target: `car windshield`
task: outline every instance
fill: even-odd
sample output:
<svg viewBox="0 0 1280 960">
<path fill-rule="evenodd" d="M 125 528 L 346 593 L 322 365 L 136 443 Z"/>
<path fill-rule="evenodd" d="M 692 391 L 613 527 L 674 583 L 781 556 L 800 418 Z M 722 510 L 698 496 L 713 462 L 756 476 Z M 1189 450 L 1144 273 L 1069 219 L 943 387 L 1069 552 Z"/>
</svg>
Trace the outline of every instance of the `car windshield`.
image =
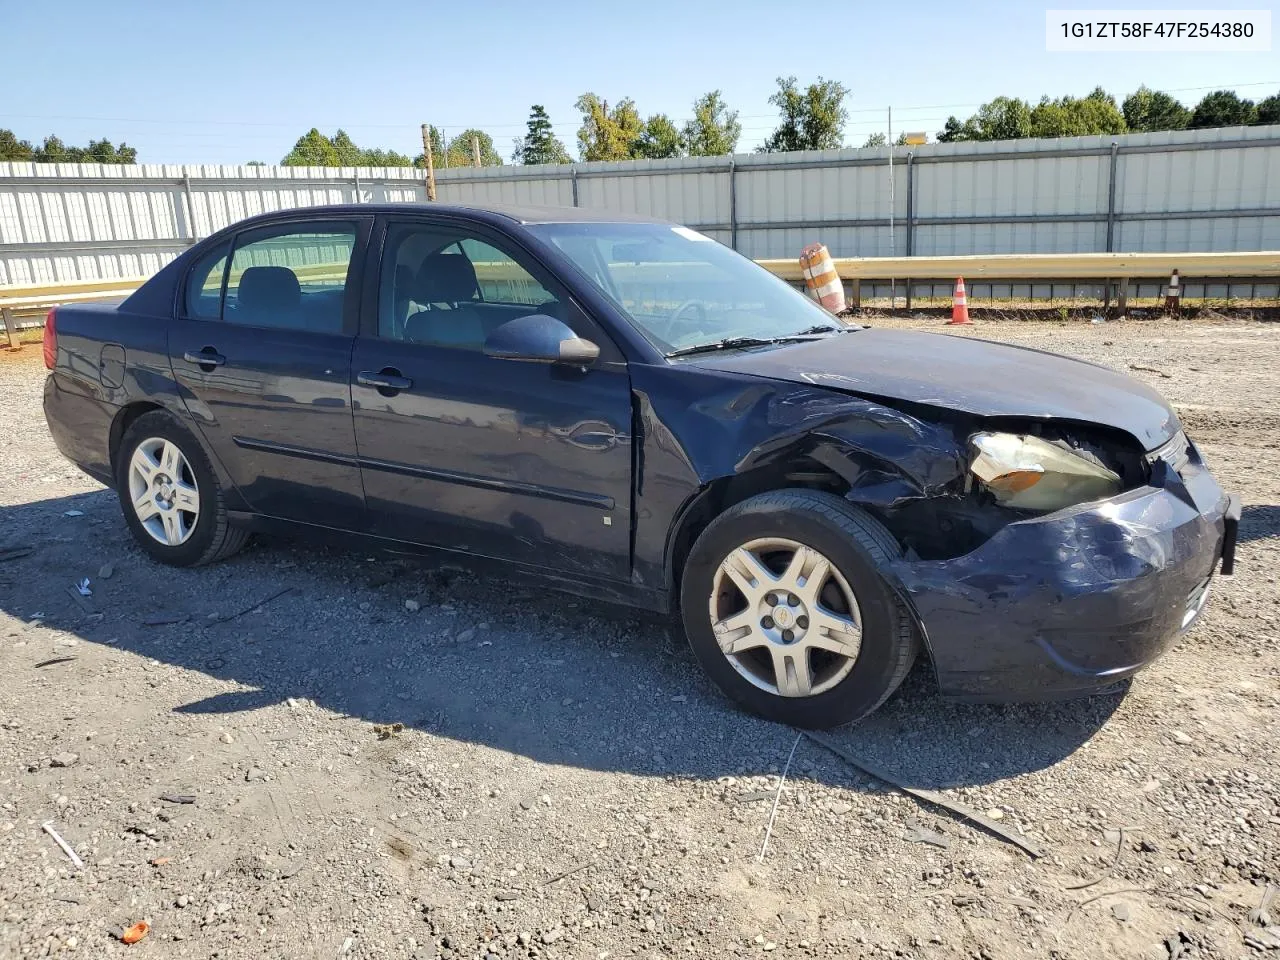
<svg viewBox="0 0 1280 960">
<path fill-rule="evenodd" d="M 561 249 L 603 293 L 613 300 L 639 330 L 667 356 L 724 348 L 745 347 L 799 337 L 821 336 L 849 329 L 810 299 L 748 259 L 692 229 L 664 224 L 590 222 L 533 225 L 529 228 Z"/>
</svg>

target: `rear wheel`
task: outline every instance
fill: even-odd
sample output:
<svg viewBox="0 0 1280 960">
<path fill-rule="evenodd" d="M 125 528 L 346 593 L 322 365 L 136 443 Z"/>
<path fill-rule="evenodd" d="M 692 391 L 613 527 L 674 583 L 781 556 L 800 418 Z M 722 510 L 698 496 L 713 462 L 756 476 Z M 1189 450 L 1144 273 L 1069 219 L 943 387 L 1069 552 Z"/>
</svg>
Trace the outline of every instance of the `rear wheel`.
<svg viewBox="0 0 1280 960">
<path fill-rule="evenodd" d="M 250 534 L 229 526 L 223 493 L 202 447 L 191 432 L 166 412 L 154 411 L 142 415 L 129 426 L 121 440 L 116 467 L 116 487 L 127 524 L 139 544 L 155 559 L 174 566 L 195 566 L 222 559 L 243 548 Z"/>
<path fill-rule="evenodd" d="M 804 727 L 825 728 L 858 719 L 880 706 L 900 684 L 914 661 L 919 642 L 911 616 L 880 571 L 902 552 L 890 532 L 866 512 L 834 495 L 808 490 L 785 490 L 763 494 L 736 505 L 712 521 L 692 548 L 682 576 L 681 613 L 685 630 L 697 658 L 720 688 L 745 708 L 773 720 Z"/>
</svg>

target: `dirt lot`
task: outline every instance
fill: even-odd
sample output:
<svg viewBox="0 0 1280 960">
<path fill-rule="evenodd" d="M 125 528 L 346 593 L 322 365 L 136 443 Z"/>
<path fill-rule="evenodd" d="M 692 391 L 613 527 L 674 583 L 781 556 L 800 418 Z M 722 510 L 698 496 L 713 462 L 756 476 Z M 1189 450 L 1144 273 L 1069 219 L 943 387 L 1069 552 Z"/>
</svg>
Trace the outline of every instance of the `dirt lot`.
<svg viewBox="0 0 1280 960">
<path fill-rule="evenodd" d="M 43 375 L 37 348 L 0 361 L 0 547 L 34 550 L 0 566 L 0 956 L 605 958 L 691 956 L 1186 958 L 1254 956 L 1246 937 L 1267 938 L 1249 915 L 1280 875 L 1280 657 L 1274 644 L 1280 607 L 1280 328 L 1259 323 L 988 324 L 962 332 L 1080 355 L 1134 373 L 1171 397 L 1223 483 L 1245 496 L 1239 576 L 1216 582 L 1206 617 L 1181 644 L 1120 694 L 1052 706 L 956 706 L 941 701 L 924 664 L 876 717 L 833 738 L 913 786 L 940 790 L 1043 846 L 1039 860 L 966 822 L 892 791 L 793 731 L 737 714 L 699 675 L 689 652 L 655 624 L 559 596 L 285 542 L 260 543 L 229 563 L 194 571 L 160 569 L 132 546 L 113 495 L 65 464 L 48 438 L 38 403 Z M 759 858 L 781 770 L 795 749 L 764 861 Z M 115 936 L 140 919 L 152 924 L 146 940 L 126 947 Z M 42 827 L 46 820 L 80 855 L 79 871 Z M 94 595 L 82 600 L 69 588 L 88 576 Z"/>
</svg>

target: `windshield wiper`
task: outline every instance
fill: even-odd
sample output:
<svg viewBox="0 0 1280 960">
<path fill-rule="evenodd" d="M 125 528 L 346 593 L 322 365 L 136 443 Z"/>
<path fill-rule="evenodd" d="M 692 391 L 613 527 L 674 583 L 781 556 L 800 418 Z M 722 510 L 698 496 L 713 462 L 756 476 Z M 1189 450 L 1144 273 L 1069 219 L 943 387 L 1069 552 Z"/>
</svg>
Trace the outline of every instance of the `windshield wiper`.
<svg viewBox="0 0 1280 960">
<path fill-rule="evenodd" d="M 738 336 L 680 348 L 667 354 L 667 357 L 677 357 L 722 350 L 769 345 L 779 342 L 781 338 L 763 338 L 747 336 Z"/>
<path fill-rule="evenodd" d="M 817 338 L 822 335 L 845 332 L 848 328 L 817 325 L 798 332 L 782 336 L 765 338 L 746 336 L 733 337 L 701 344 L 680 348 L 666 355 L 668 357 L 676 357 L 730 349 L 769 345 Z"/>
</svg>

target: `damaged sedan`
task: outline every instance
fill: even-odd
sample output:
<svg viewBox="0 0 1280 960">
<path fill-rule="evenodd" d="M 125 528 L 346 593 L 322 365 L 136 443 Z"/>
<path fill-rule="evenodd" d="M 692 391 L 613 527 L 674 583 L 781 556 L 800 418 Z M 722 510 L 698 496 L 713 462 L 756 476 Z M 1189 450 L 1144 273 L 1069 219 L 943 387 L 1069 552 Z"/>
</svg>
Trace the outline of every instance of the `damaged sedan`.
<svg viewBox="0 0 1280 960">
<path fill-rule="evenodd" d="M 140 545 L 159 563 L 192 567 L 232 556 L 256 530 L 318 536 L 400 553 L 432 553 L 469 567 L 670 616 L 715 684 L 744 708 L 784 723 L 825 728 L 865 716 L 891 696 L 919 656 L 927 656 L 944 696 L 985 700 L 1033 700 L 1091 694 L 1129 677 L 1175 642 L 1203 610 L 1214 574 L 1232 569 L 1240 502 L 1222 491 L 1167 403 L 1146 385 L 1101 366 L 992 342 L 849 325 L 721 243 L 682 226 L 579 209 L 367 204 L 281 211 L 238 223 L 194 245 L 120 304 L 60 306 L 45 323 L 45 417 L 63 454 L 118 493 L 125 520 Z"/>
</svg>

